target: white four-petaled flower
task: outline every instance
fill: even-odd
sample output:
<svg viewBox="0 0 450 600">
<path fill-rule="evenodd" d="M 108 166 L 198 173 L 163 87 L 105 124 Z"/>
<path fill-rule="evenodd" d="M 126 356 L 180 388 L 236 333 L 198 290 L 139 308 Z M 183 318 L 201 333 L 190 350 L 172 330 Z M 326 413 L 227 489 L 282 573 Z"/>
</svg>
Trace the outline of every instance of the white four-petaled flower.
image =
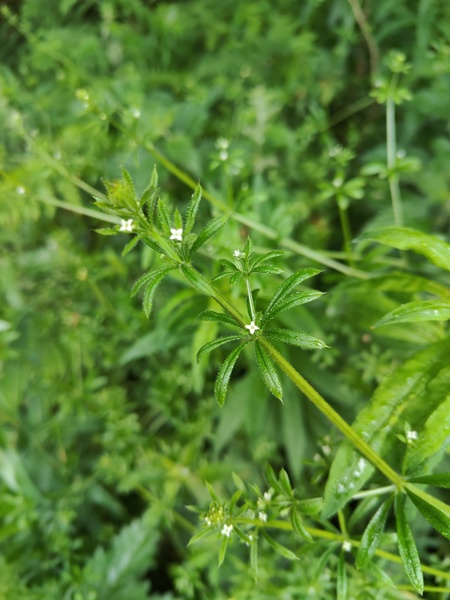
<svg viewBox="0 0 450 600">
<path fill-rule="evenodd" d="M 407 431 L 406 433 L 406 437 L 408 441 L 414 441 L 418 439 L 418 435 L 417 431 Z"/>
<path fill-rule="evenodd" d="M 183 230 L 182 228 L 178 229 L 171 228 L 170 230 L 171 232 L 170 240 L 182 241 L 182 236 Z"/>
<path fill-rule="evenodd" d="M 131 232 L 133 231 L 133 227 L 134 227 L 133 223 L 133 219 L 129 219 L 127 220 L 121 219 L 120 231 Z"/>
<path fill-rule="evenodd" d="M 234 257 L 239 258 L 243 255 L 239 250 L 235 250 L 233 253 Z"/>
<path fill-rule="evenodd" d="M 233 525 L 229 524 L 224 524 L 222 529 L 221 534 L 226 537 L 230 537 L 233 529 Z"/>
<path fill-rule="evenodd" d="M 245 328 L 249 330 L 251 335 L 253 335 L 256 331 L 260 329 L 254 322 L 255 321 L 250 321 L 252 322 L 249 325 L 245 325 Z"/>
<path fill-rule="evenodd" d="M 352 546 L 351 542 L 346 540 L 347 541 L 344 541 L 342 545 L 342 549 L 346 552 L 350 552 L 352 548 Z"/>
<path fill-rule="evenodd" d="M 258 513 L 258 517 L 261 521 L 266 522 L 267 522 L 267 514 L 265 512 L 261 511 Z"/>
</svg>

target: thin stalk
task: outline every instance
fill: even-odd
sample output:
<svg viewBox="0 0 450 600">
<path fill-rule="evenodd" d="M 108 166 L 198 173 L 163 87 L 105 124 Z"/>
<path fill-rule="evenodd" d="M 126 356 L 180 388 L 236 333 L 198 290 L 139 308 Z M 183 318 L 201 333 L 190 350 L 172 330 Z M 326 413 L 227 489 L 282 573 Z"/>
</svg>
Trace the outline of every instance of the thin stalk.
<svg viewBox="0 0 450 600">
<path fill-rule="evenodd" d="M 247 292 L 249 303 L 252 321 L 255 321 L 256 315 L 254 304 L 249 278 L 247 276 L 246 278 L 246 284 Z"/>
<path fill-rule="evenodd" d="M 258 337 L 259 341 L 269 353 L 271 357 L 278 366 L 289 378 L 299 390 L 303 392 L 306 396 L 327 419 L 338 429 L 342 432 L 345 436 L 354 446 L 358 450 L 382 473 L 400 490 L 403 490 L 404 484 L 403 478 L 386 463 L 356 432 L 300 374 L 264 337 Z"/>
<path fill-rule="evenodd" d="M 396 140 L 395 105 L 394 98 L 394 94 L 397 83 L 397 74 L 394 74 L 391 81 L 386 107 L 386 121 L 387 143 L 387 154 L 388 178 L 392 204 L 395 225 L 400 227 L 403 226 L 403 210 L 398 176 L 394 171 L 396 164 L 396 157 L 397 153 Z"/>
</svg>

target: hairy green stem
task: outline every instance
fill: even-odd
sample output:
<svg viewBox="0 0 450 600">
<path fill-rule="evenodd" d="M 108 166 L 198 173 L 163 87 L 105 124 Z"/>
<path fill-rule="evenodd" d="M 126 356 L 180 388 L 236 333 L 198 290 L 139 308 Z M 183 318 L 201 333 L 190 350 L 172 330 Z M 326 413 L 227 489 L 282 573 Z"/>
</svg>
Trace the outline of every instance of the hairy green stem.
<svg viewBox="0 0 450 600">
<path fill-rule="evenodd" d="M 251 316 L 252 320 L 255 321 L 256 315 L 254 303 L 251 289 L 250 282 L 248 277 L 246 277 L 246 282 L 247 294 L 250 308 Z"/>
<path fill-rule="evenodd" d="M 347 257 L 348 263 L 352 266 L 354 263 L 352 253 L 351 245 L 351 241 L 352 237 L 349 218 L 347 209 L 345 209 L 338 201 L 338 206 L 341 225 L 344 242 L 344 246 Z"/>
</svg>

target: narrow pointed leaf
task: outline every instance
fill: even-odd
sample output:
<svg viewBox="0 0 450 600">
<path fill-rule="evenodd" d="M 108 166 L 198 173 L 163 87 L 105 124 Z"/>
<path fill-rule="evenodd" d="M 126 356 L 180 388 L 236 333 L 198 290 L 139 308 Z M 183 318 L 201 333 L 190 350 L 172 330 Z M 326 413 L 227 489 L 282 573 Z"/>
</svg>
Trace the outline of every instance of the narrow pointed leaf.
<svg viewBox="0 0 450 600">
<path fill-rule="evenodd" d="M 226 277 L 230 277 L 235 274 L 235 271 L 223 271 L 219 273 L 211 278 L 211 282 L 213 282 L 217 281 Z"/>
<path fill-rule="evenodd" d="M 312 541 L 313 539 L 311 535 L 304 525 L 300 514 L 294 506 L 291 511 L 290 517 L 292 526 L 294 531 L 300 536 L 308 541 Z"/>
<path fill-rule="evenodd" d="M 356 567 L 359 569 L 363 568 L 367 566 L 379 545 L 380 540 L 383 533 L 387 517 L 389 513 L 393 498 L 392 496 L 382 504 L 372 518 L 366 528 L 361 539 L 356 558 Z"/>
<path fill-rule="evenodd" d="M 293 552 L 278 542 L 274 539 L 263 529 L 261 532 L 263 536 L 272 548 L 278 553 L 285 558 L 292 560 L 299 560 L 299 557 Z"/>
<path fill-rule="evenodd" d="M 242 273 L 240 272 L 235 272 L 230 278 L 230 284 L 232 285 L 242 278 Z"/>
<path fill-rule="evenodd" d="M 184 231 L 186 235 L 191 231 L 194 225 L 199 206 L 202 196 L 202 189 L 199 183 L 193 194 L 186 213 L 186 217 Z"/>
<path fill-rule="evenodd" d="M 245 341 L 232 351 L 232 352 L 223 363 L 218 373 L 215 383 L 214 392 L 216 400 L 219 406 L 223 406 L 225 402 L 229 383 L 232 371 L 237 360 L 237 359 L 244 348 L 249 341 Z"/>
<path fill-rule="evenodd" d="M 255 343 L 255 353 L 261 376 L 266 386 L 274 396 L 280 400 L 282 400 L 282 388 L 280 380 L 277 373 L 275 365 L 265 349 L 261 345 L 257 340 Z"/>
<path fill-rule="evenodd" d="M 265 467 L 265 475 L 267 482 L 273 489 L 279 493 L 279 494 L 284 495 L 284 491 L 279 482 L 272 467 L 268 464 Z"/>
<path fill-rule="evenodd" d="M 298 510 L 304 515 L 313 516 L 317 517 L 322 510 L 323 506 L 323 499 L 320 497 L 314 498 L 306 499 L 298 501 L 296 505 Z"/>
<path fill-rule="evenodd" d="M 271 312 L 272 308 L 276 306 L 278 302 L 282 300 L 298 285 L 307 279 L 312 277 L 320 273 L 321 271 L 317 269 L 311 268 L 306 268 L 298 271 L 294 273 L 283 282 L 271 300 L 267 308 L 267 312 Z"/>
<path fill-rule="evenodd" d="M 191 248 L 191 253 L 196 251 L 203 245 L 212 237 L 217 234 L 220 229 L 224 226 L 228 219 L 228 215 L 224 215 L 211 221 L 201 230 L 193 244 Z"/>
<path fill-rule="evenodd" d="M 132 287 L 130 294 L 131 297 L 134 297 L 141 289 L 147 285 L 154 279 L 162 274 L 164 275 L 171 271 L 175 267 L 162 267 L 162 268 L 145 273 L 138 278 Z"/>
<path fill-rule="evenodd" d="M 269 306 L 263 316 L 263 321 L 266 322 L 274 318 L 277 314 L 293 308 L 296 306 L 304 304 L 315 300 L 324 294 L 322 292 L 314 290 L 306 290 L 308 291 L 297 292 L 289 295 L 281 299 L 274 305 L 270 309 Z"/>
<path fill-rule="evenodd" d="M 446 302 L 441 300 L 432 300 L 428 301 L 415 301 L 404 304 L 387 314 L 371 327 L 376 328 L 382 326 L 408 322 L 437 321 L 444 321 L 450 319 L 450 302 Z"/>
<path fill-rule="evenodd" d="M 443 536 L 450 540 L 450 507 L 443 502 L 420 489 L 411 486 L 407 486 L 406 491 L 409 497 L 426 520 Z"/>
<path fill-rule="evenodd" d="M 251 271 L 252 275 L 253 273 L 268 274 L 280 274 L 284 271 L 272 265 L 262 265 L 260 266 L 254 267 Z"/>
<path fill-rule="evenodd" d="M 220 265 L 227 268 L 227 270 L 229 270 L 235 272 L 239 270 L 237 266 L 234 263 L 227 259 L 220 259 L 219 261 Z"/>
<path fill-rule="evenodd" d="M 136 203 L 137 203 L 137 196 L 135 188 L 134 183 L 130 174 L 125 168 L 122 168 L 122 176 L 124 181 L 126 185 L 126 189 L 127 195 L 129 199 L 130 200 Z"/>
<path fill-rule="evenodd" d="M 321 349 L 329 347 L 323 341 L 307 333 L 288 329 L 264 329 L 264 336 L 269 338 L 306 349 Z"/>
<path fill-rule="evenodd" d="M 169 212 L 166 205 L 162 199 L 158 197 L 157 208 L 157 214 L 159 222 L 164 233 L 170 238 L 171 232 L 171 221 Z"/>
<path fill-rule="evenodd" d="M 396 495 L 395 502 L 396 523 L 399 553 L 401 558 L 404 569 L 412 586 L 416 592 L 422 595 L 424 584 L 420 561 L 416 545 L 410 528 L 407 521 L 404 508 L 404 503 L 405 497 L 400 493 Z"/>
<path fill-rule="evenodd" d="M 288 496 L 293 497 L 293 492 L 289 477 L 286 471 L 282 468 L 280 471 L 279 478 L 280 485 L 281 485 L 283 489 L 285 494 Z"/>
<path fill-rule="evenodd" d="M 210 494 L 211 499 L 215 502 L 220 504 L 220 500 L 214 490 L 211 484 L 207 481 L 205 481 L 205 484 L 209 494 Z"/>
<path fill-rule="evenodd" d="M 221 337 L 211 341 L 203 345 L 198 351 L 196 357 L 198 363 L 203 356 L 221 346 L 232 341 L 241 340 L 242 336 L 235 335 L 233 336 Z"/>
<path fill-rule="evenodd" d="M 164 251 L 158 243 L 148 237 L 143 237 L 142 240 L 144 244 L 145 244 L 159 254 L 164 254 Z"/>
<path fill-rule="evenodd" d="M 155 166 L 153 170 L 151 178 L 149 183 L 142 195 L 140 201 L 141 206 L 146 205 L 146 210 L 147 220 L 152 227 L 154 223 L 154 214 L 157 201 L 158 197 L 158 178 L 157 171 Z"/>
<path fill-rule="evenodd" d="M 144 312 L 147 318 L 149 318 L 151 311 L 153 303 L 153 299 L 156 291 L 158 287 L 166 275 L 168 271 L 167 270 L 159 273 L 156 277 L 155 276 L 152 280 L 148 285 L 144 293 L 143 300 L 143 306 Z"/>
<path fill-rule="evenodd" d="M 174 228 L 179 229 L 183 229 L 183 222 L 182 217 L 177 207 L 174 212 L 173 222 Z M 184 230 L 183 234 L 187 233 Z"/>
<path fill-rule="evenodd" d="M 138 243 L 140 240 L 140 236 L 136 235 L 127 243 L 122 251 L 122 256 L 124 256 L 128 254 Z"/>
<path fill-rule="evenodd" d="M 223 562 L 224 561 L 229 542 L 230 542 L 230 538 L 226 536 L 222 536 L 220 548 L 219 551 L 218 564 L 219 568 Z"/>
<path fill-rule="evenodd" d="M 101 235 L 107 236 L 114 235 L 118 235 L 119 233 L 118 229 L 114 228 L 100 228 L 93 230 L 97 233 Z"/>
<path fill-rule="evenodd" d="M 210 321 L 221 323 L 232 326 L 237 327 L 241 327 L 240 324 L 235 321 L 235 319 L 226 313 L 220 313 L 213 311 L 205 311 L 196 316 L 197 320 Z"/>
<path fill-rule="evenodd" d="M 189 546 L 193 544 L 199 540 L 207 535 L 212 533 L 212 529 L 208 526 L 204 526 L 195 533 L 190 539 L 187 545 Z"/>
<path fill-rule="evenodd" d="M 440 473 L 419 476 L 410 478 L 409 481 L 413 483 L 419 483 L 433 486 L 438 487 L 446 488 L 450 488 L 450 472 Z"/>
<path fill-rule="evenodd" d="M 369 239 L 402 250 L 411 250 L 425 256 L 436 265 L 450 272 L 450 245 L 434 236 L 425 234 L 419 231 L 407 228 L 397 227 L 389 227 L 366 233 L 362 239 Z"/>
<path fill-rule="evenodd" d="M 256 260 L 252 261 L 253 263 L 252 268 L 253 268 L 263 263 L 282 256 L 286 254 L 284 253 L 286 252 L 274 250 L 276 251 L 271 251 L 263 255 L 259 256 Z"/>
</svg>

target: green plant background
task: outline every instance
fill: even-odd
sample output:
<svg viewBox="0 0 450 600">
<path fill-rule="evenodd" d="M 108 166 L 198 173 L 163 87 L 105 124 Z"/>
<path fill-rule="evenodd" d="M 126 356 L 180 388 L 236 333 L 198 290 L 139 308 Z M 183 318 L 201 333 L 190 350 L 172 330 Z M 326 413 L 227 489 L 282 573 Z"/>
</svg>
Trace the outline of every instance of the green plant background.
<svg viewBox="0 0 450 600">
<path fill-rule="evenodd" d="M 338 553 L 328 554 L 329 541 L 317 539 L 293 567 L 266 546 L 260 553 L 259 580 L 255 584 L 244 545 L 236 543 L 218 570 L 215 539 L 186 547 L 199 519 L 185 507 L 209 505 L 205 479 L 224 497 L 234 493 L 232 473 L 264 490 L 264 465 L 286 468 L 298 491 L 306 497 L 320 496 L 340 437 L 286 380 L 284 406 L 269 397 L 249 353 L 238 363 L 225 407 L 220 411 L 213 399 L 214 374 L 226 355 L 219 349 L 207 363 L 195 364 L 197 348 L 214 336 L 213 324 L 194 321 L 199 312 L 213 307 L 174 278 L 158 293 L 149 323 L 128 293 L 133 281 L 155 260 L 144 247 L 121 258 L 125 237 L 101 238 L 94 231 L 99 225 L 91 197 L 126 166 L 142 192 L 156 162 L 164 194 L 183 212 L 192 194 L 182 173 L 201 183 L 214 199 L 203 206 L 200 221 L 232 210 L 251 221 L 231 219 L 214 244 L 209 245 L 199 261 L 214 275 L 216 259 L 227 258 L 251 236 L 257 250 L 277 249 L 286 238 L 354 270 L 349 273 L 326 267 L 316 286 L 328 295 L 283 317 L 281 323 L 325 339 L 332 349 L 309 353 L 286 347 L 286 355 L 348 421 L 352 421 L 382 381 L 416 350 L 446 337 L 446 323 L 435 322 L 371 329 L 386 313 L 415 298 L 417 290 L 376 287 L 363 275 L 394 272 L 406 258 L 360 240 L 346 247 L 335 180 L 352 182 L 346 210 L 353 239 L 376 227 L 394 224 L 387 180 L 370 174 L 374 165 L 386 162 L 385 108 L 370 95 L 378 78 L 390 76 L 384 60 L 392 50 L 403 52 L 413 67 L 401 80 L 413 98 L 397 107 L 397 145 L 407 156 L 401 178 L 405 225 L 445 238 L 450 226 L 449 116 L 450 80 L 450 7 L 439 0 L 362 2 L 369 39 L 355 17 L 358 3 L 345 0 L 145 2 L 141 0 L 25 0 L 4 6 L 0 23 L 0 422 L 0 598 L 94 600 L 208 598 L 334 598 Z M 399 566 L 382 559 L 367 573 L 350 567 L 349 598 L 378 598 L 380 584 L 387 599 L 412 597 Z M 418 518 L 414 525 L 419 551 L 429 564 L 448 571 L 448 544 Z M 444 285 L 448 279 L 422 259 L 409 256 L 407 269 Z M 293 250 L 281 262 L 286 274 L 315 263 L 307 254 Z M 366 512 L 347 514 L 356 536 L 362 534 Z M 262 280 L 261 298 L 270 298 L 280 283 L 276 277 Z M 383 547 L 395 552 L 393 536 L 386 533 Z M 449 591 L 429 592 L 429 598 L 449 598 Z M 441 456 L 440 470 L 448 470 L 448 457 Z M 388 587 L 388 575 L 400 586 Z"/>
</svg>

